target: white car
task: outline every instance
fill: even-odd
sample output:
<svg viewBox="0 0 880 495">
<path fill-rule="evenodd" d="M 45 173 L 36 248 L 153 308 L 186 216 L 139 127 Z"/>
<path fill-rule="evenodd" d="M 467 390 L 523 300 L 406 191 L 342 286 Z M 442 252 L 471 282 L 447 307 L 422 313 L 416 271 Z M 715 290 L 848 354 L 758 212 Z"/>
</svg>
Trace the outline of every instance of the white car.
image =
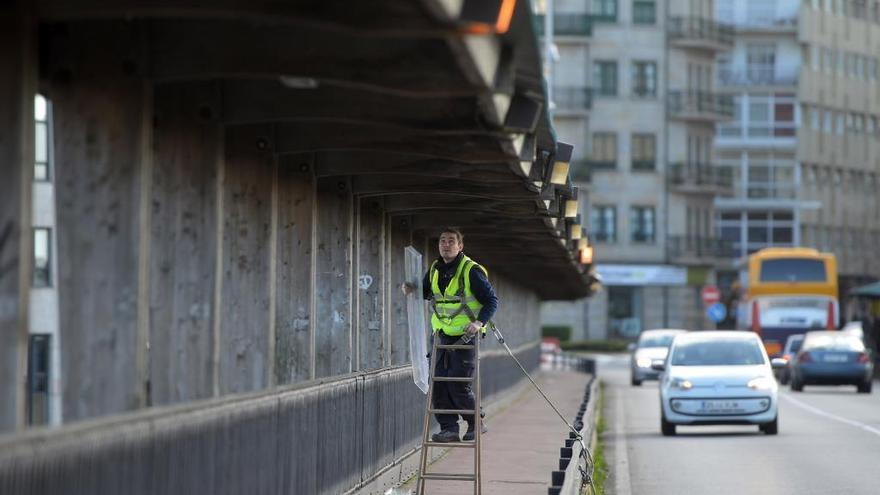
<svg viewBox="0 0 880 495">
<path fill-rule="evenodd" d="M 674 329 L 658 329 L 654 330 L 647 330 L 641 333 L 637 342 L 630 345 L 629 349 L 632 353 L 630 359 L 631 385 L 640 386 L 643 380 L 657 379 L 660 373 L 651 367 L 655 361 L 663 362 L 667 355 L 668 350 L 675 336 L 686 332 L 686 330 Z"/>
<path fill-rule="evenodd" d="M 654 368 L 663 371 L 660 379 L 661 429 L 663 435 L 675 435 L 677 425 L 756 424 L 765 434 L 774 435 L 778 433 L 778 385 L 774 377 L 770 361 L 759 337 L 754 332 L 740 331 L 699 331 L 680 335 L 675 338 L 665 363 L 655 363 Z M 772 367 L 784 367 L 784 360 L 773 360 Z"/>
</svg>

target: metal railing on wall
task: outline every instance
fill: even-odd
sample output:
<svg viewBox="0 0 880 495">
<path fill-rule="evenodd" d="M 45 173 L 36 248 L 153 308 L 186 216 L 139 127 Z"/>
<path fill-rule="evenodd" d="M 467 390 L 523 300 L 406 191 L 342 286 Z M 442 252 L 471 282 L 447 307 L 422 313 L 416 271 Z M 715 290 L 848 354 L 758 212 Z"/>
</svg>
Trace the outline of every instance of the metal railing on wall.
<svg viewBox="0 0 880 495">
<path fill-rule="evenodd" d="M 413 383 L 409 365 L 303 384 L 290 389 L 237 396 L 110 417 L 67 426 L 57 430 L 40 429 L 0 438 L 0 493 L 56 494 L 75 495 L 182 493 L 237 494 L 266 493 L 300 493 L 307 494 L 342 493 L 360 487 L 418 447 L 426 397 Z M 489 399 L 525 379 L 506 354 L 494 353 L 481 358 L 483 396 Z M 538 366 L 540 349 L 537 342 L 518 349 L 518 358 L 532 371 Z"/>
</svg>

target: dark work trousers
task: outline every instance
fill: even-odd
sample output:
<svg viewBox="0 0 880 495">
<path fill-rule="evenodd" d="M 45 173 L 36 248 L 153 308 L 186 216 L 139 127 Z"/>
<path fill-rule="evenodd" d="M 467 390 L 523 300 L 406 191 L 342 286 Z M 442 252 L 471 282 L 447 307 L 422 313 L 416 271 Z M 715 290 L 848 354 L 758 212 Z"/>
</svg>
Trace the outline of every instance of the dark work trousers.
<svg viewBox="0 0 880 495">
<path fill-rule="evenodd" d="M 434 381 L 433 386 L 433 408 L 438 409 L 448 409 L 475 410 L 475 399 L 471 382 L 456 382 Z M 473 349 L 438 349 L 434 376 L 461 377 L 473 377 L 475 362 Z M 452 414 L 435 414 L 436 418 L 442 429 L 447 430 L 458 431 L 457 425 L 458 415 Z M 451 337 L 439 332 L 440 344 L 446 345 L 458 343 L 459 337 Z M 462 415 L 463 419 L 468 422 L 469 428 L 473 428 L 474 420 L 473 415 Z"/>
</svg>

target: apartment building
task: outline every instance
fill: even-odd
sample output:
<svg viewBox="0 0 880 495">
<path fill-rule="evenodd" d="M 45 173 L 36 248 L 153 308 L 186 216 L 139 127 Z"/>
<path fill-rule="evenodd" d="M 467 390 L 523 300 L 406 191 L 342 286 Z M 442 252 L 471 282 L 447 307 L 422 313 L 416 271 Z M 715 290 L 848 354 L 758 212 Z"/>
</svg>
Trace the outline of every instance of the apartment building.
<svg viewBox="0 0 880 495">
<path fill-rule="evenodd" d="M 35 153 L 32 217 L 33 247 L 33 279 L 29 302 L 29 336 L 26 399 L 28 424 L 32 425 L 61 424 L 61 401 L 59 336 L 58 297 L 57 282 L 59 273 L 57 260 L 56 229 L 52 139 L 52 115 L 50 102 L 40 94 L 34 99 L 34 121 Z"/>
<path fill-rule="evenodd" d="M 722 239 L 733 243 L 735 255 L 740 257 L 766 246 L 802 245 L 836 253 L 838 258 L 842 291 L 880 277 L 880 261 L 873 251 L 880 241 L 880 202 L 877 198 L 880 168 L 880 84 L 880 2 L 859 0 L 716 0 L 716 17 L 736 27 L 734 50 L 718 56 L 717 84 L 721 90 L 735 98 L 735 120 L 720 124 L 714 146 L 718 162 L 732 171 L 734 190 L 715 199 L 718 229 Z M 721 273 L 722 283 L 734 279 L 736 273 Z"/>
<path fill-rule="evenodd" d="M 714 63 L 717 55 L 733 48 L 733 31 L 713 20 L 715 10 L 712 0 L 593 0 L 589 2 L 556 2 L 557 16 L 578 7 L 589 11 L 592 28 L 584 40 L 585 48 L 575 55 L 564 36 L 555 38 L 559 58 L 553 64 L 555 78 L 564 66 L 591 87 L 592 105 L 587 109 L 586 127 L 570 125 L 565 102 L 558 99 L 554 121 L 561 139 L 572 142 L 584 155 L 575 157 L 573 173 L 587 197 L 585 215 L 598 271 L 605 290 L 580 305 L 545 304 L 544 323 L 571 324 L 577 338 L 635 337 L 642 329 L 668 326 L 694 328 L 708 326 L 699 297 L 699 288 L 714 281 L 717 267 L 731 265 L 729 250 L 715 238 L 714 196 L 730 192 L 732 179 L 711 162 L 715 125 L 733 116 L 732 97 L 715 93 Z"/>
</svg>

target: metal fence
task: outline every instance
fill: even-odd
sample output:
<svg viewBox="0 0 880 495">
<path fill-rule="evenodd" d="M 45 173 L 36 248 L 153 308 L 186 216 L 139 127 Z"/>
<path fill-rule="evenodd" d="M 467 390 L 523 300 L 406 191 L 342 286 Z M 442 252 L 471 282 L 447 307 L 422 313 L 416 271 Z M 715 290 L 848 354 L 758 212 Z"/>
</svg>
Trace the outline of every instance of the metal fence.
<svg viewBox="0 0 880 495">
<path fill-rule="evenodd" d="M 4 495 L 35 494 L 96 495 L 125 493 L 131 495 L 166 493 L 253 494 L 337 494 L 356 488 L 419 446 L 426 397 L 413 383 L 408 365 L 275 391 L 139 412 L 71 425 L 58 430 L 39 429 L 0 439 L 0 492 Z M 524 379 L 507 355 L 489 354 L 481 361 L 483 396 L 489 399 Z M 530 371 L 537 368 L 540 350 L 536 343 L 518 350 L 518 357 Z"/>
</svg>

